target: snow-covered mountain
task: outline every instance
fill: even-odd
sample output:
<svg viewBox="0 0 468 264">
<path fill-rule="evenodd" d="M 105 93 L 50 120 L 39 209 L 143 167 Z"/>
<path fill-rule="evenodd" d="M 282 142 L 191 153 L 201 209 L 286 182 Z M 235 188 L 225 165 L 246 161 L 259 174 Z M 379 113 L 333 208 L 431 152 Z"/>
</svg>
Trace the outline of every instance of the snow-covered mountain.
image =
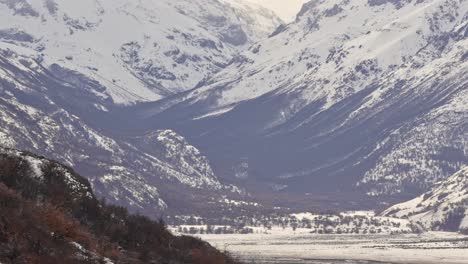
<svg viewBox="0 0 468 264">
<path fill-rule="evenodd" d="M 316 0 L 304 5 L 295 22 L 280 28 L 268 38 L 258 43 L 242 54 L 242 58 L 203 83 L 199 88 L 139 109 L 141 116 L 153 118 L 153 123 L 169 123 L 195 144 L 202 147 L 222 176 L 235 177 L 238 166 L 248 167 L 251 178 L 263 181 L 275 188 L 303 192 L 349 190 L 354 188 L 369 195 L 401 195 L 416 194 L 429 189 L 434 182 L 446 178 L 468 162 L 467 149 L 467 98 L 468 2 L 459 0 L 387 1 L 362 0 L 350 1 L 334 0 L 330 1 Z"/>
<path fill-rule="evenodd" d="M 401 218 L 406 218 L 418 223 L 426 228 L 430 230 L 460 231 L 468 233 L 468 167 L 464 167 L 446 180 L 438 183 L 428 192 L 410 201 L 393 206 L 382 213 L 383 215 Z"/>
<path fill-rule="evenodd" d="M 168 208 L 174 194 L 167 190 L 175 188 L 191 198 L 184 199 L 181 193 L 177 199 L 177 203 L 193 208 L 205 198 L 197 197 L 197 193 L 205 196 L 208 192 L 216 199 L 231 194 L 237 197 L 241 191 L 234 186 L 222 184 L 214 173 L 206 157 L 196 148 L 191 145 L 182 137 L 170 130 L 156 130 L 139 137 L 113 135 L 99 130 L 94 124 L 110 117 L 105 114 L 113 108 L 112 102 L 96 100 L 93 92 L 104 88 L 84 76 L 68 71 L 62 80 L 30 57 L 3 50 L 0 54 L 0 146 L 28 150 L 57 160 L 88 176 L 97 195 L 107 198 L 110 202 L 126 206 L 133 211 L 137 210 L 156 217 L 160 211 L 167 209 L 177 211 L 177 207 Z M 108 107 L 105 112 L 93 106 L 99 103 Z"/>
<path fill-rule="evenodd" d="M 195 211 L 205 206 L 206 196 L 216 201 L 228 197 L 239 199 L 242 192 L 235 186 L 221 183 L 213 171 L 207 158 L 196 148 L 175 132 L 166 128 L 145 131 L 136 135 L 106 129 L 103 125 L 113 121 L 113 115 L 126 105 L 147 101 L 154 101 L 192 88 L 199 82 L 235 61 L 240 51 L 271 34 L 282 22 L 273 12 L 259 6 L 238 2 L 212 0 L 192 1 L 182 0 L 118 1 L 98 0 L 71 1 L 65 0 L 0 0 L 0 146 L 32 151 L 60 161 L 88 177 L 98 195 L 105 197 L 111 202 L 157 217 L 162 209 L 172 211 L 189 208 Z"/>
<path fill-rule="evenodd" d="M 7 48 L 22 52 L 26 49 L 47 68 L 56 63 L 69 70 L 77 71 L 100 83 L 105 89 L 96 95 L 112 99 L 115 103 L 126 104 L 141 101 L 154 101 L 184 90 L 192 89 L 197 83 L 228 65 L 239 52 L 253 43 L 267 36 L 283 22 L 270 11 L 258 6 L 237 5 L 215 0 L 190 1 L 186 0 L 162 0 L 140 1 L 119 0 L 115 1 L 97 0 L 72 1 L 66 0 L 1 0 L 0 5 L 0 39 L 2 49 Z"/>
<path fill-rule="evenodd" d="M 323 108 L 327 108 L 343 99 L 364 89 L 371 84 L 406 66 L 408 75 L 412 75 L 428 63 L 441 56 L 442 50 L 436 50 L 450 44 L 449 33 L 458 28 L 463 37 L 466 20 L 467 5 L 462 1 L 437 0 L 417 1 L 374 1 L 360 0 L 351 2 L 335 0 L 333 1 L 312 1 L 304 5 L 295 22 L 279 29 L 275 34 L 243 53 L 243 60 L 232 65 L 204 83 L 203 87 L 188 94 L 182 99 L 198 101 L 213 99 L 206 114 L 219 114 L 223 109 L 227 110 L 241 102 L 259 97 L 271 92 L 277 94 L 296 93 L 298 98 L 290 104 L 296 107 L 282 113 L 271 125 L 279 124 L 308 104 L 321 99 L 327 100 Z"/>
<path fill-rule="evenodd" d="M 263 198 L 282 193 L 286 199 L 276 198 L 268 203 L 270 207 L 299 208 L 292 200 L 308 205 L 307 199 L 333 201 L 359 206 L 375 207 L 394 198 L 400 201 L 429 190 L 434 183 L 447 178 L 468 163 L 468 78 L 468 2 L 463 0 L 314 0 L 306 3 L 293 22 L 283 26 L 275 15 L 263 8 L 238 0 L 169 1 L 89 0 L 77 2 L 61 0 L 0 0 L 0 117 L 0 144 L 33 151 L 62 161 L 89 177 L 97 193 L 116 203 L 153 215 L 152 208 L 182 209 L 176 213 L 188 215 L 201 208 L 220 214 L 216 206 L 221 200 L 244 204 L 245 194 L 232 184 L 244 184 L 254 195 L 257 190 Z M 255 198 L 247 203 L 258 204 Z"/>
</svg>

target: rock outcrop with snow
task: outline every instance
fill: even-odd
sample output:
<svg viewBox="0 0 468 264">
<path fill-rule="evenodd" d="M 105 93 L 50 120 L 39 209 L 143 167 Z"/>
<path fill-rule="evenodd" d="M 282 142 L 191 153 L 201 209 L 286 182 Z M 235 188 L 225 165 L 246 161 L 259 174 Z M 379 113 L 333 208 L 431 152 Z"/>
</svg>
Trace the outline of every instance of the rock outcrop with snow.
<svg viewBox="0 0 468 264">
<path fill-rule="evenodd" d="M 393 206 L 382 213 L 386 216 L 409 219 L 421 225 L 430 230 L 460 231 L 464 232 L 468 232 L 468 167 L 465 167 L 446 180 L 438 183 L 428 192 L 410 201 Z"/>
</svg>

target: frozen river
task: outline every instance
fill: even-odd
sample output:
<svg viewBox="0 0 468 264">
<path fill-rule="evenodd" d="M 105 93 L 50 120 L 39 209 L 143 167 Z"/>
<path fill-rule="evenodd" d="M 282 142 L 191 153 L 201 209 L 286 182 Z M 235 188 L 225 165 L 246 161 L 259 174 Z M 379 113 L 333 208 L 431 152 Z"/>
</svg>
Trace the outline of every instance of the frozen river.
<svg viewBox="0 0 468 264">
<path fill-rule="evenodd" d="M 220 250 L 226 250 L 230 252 L 236 257 L 248 263 L 269 264 L 273 263 L 290 264 L 385 264 L 389 263 L 400 264 L 467 264 L 468 254 L 468 236 L 452 233 L 431 232 L 420 235 L 413 234 L 407 235 L 318 235 L 295 233 L 286 234 L 282 233 L 238 235 L 200 235 L 201 238 L 209 242 Z"/>
</svg>

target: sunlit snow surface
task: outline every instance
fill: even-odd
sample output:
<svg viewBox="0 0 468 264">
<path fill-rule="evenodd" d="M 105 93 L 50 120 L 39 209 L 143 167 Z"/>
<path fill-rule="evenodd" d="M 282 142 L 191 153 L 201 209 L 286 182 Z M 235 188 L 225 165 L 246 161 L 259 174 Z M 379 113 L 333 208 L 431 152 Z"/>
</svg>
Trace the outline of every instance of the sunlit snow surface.
<svg viewBox="0 0 468 264">
<path fill-rule="evenodd" d="M 272 10 L 286 22 L 289 22 L 293 20 L 303 4 L 309 1 L 307 0 L 225 0 L 228 1 L 238 1 L 255 3 L 259 5 L 263 6 Z"/>
</svg>

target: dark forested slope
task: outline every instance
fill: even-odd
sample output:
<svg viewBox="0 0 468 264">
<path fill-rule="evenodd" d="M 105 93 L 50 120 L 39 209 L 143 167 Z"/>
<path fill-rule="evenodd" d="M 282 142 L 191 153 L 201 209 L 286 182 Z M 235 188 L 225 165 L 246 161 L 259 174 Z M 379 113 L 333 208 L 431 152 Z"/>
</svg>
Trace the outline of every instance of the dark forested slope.
<svg viewBox="0 0 468 264">
<path fill-rule="evenodd" d="M 198 263 L 203 264 L 236 263 L 227 256 L 206 243 L 191 237 L 175 237 L 167 230 L 163 221 L 154 221 L 142 216 L 129 214 L 125 208 L 109 205 L 95 197 L 88 181 L 70 169 L 54 161 L 29 153 L 0 148 L 0 263 L 152 263 Z"/>
</svg>

